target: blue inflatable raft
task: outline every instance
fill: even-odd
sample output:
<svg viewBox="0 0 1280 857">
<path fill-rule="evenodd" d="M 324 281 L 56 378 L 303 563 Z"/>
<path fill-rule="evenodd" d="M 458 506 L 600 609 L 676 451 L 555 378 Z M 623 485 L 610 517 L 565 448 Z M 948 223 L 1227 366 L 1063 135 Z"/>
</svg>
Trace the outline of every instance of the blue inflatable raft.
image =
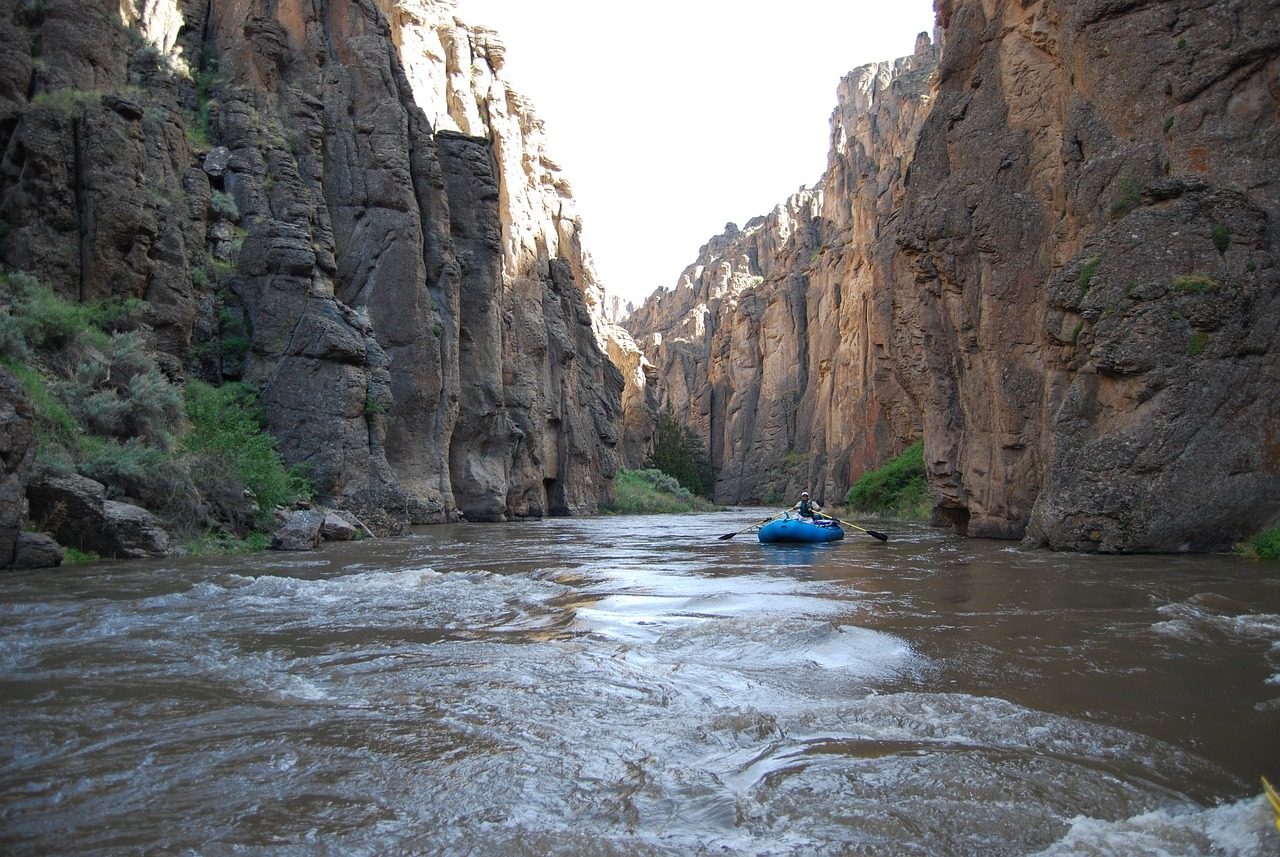
<svg viewBox="0 0 1280 857">
<path fill-rule="evenodd" d="M 806 543 L 827 542 L 842 539 L 845 531 L 835 522 L 828 520 L 817 520 L 790 515 L 771 521 L 761 526 L 758 532 L 759 542 L 764 543 L 799 542 Z"/>
</svg>

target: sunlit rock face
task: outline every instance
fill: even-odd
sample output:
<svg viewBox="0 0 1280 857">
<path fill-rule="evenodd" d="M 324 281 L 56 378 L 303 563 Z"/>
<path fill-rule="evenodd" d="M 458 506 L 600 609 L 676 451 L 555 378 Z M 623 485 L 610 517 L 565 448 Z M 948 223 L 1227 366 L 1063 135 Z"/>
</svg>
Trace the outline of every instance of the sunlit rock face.
<svg viewBox="0 0 1280 857">
<path fill-rule="evenodd" d="M 627 325 L 660 373 L 660 396 L 711 439 L 722 501 L 791 496 L 805 485 L 838 500 L 859 474 L 922 435 L 936 518 L 969 535 L 1018 539 L 1055 548 L 1108 551 L 1217 550 L 1280 520 L 1280 405 L 1276 339 L 1280 324 L 1276 255 L 1280 19 L 1276 5 L 1172 2 L 1135 6 L 1058 2 L 938 2 L 941 55 L 922 40 L 913 59 L 855 70 L 841 85 L 828 170 L 815 190 L 800 193 L 768 215 L 711 240 L 674 289 L 653 295 Z"/>
<path fill-rule="evenodd" d="M 260 386 L 272 429 L 289 464 L 306 464 L 323 498 L 360 512 L 385 529 L 425 522 L 593 512 L 610 495 L 621 435 L 621 375 L 604 354 L 603 302 L 568 185 L 546 151 L 541 121 L 506 80 L 502 45 L 494 34 L 459 22 L 453 2 L 370 0 L 320 5 L 292 0 L 159 0 L 143 3 L 9 0 L 0 11 L 0 131 L 6 154 L 0 169 L 0 214 L 8 225 L 5 265 L 39 276 L 64 296 L 88 299 L 119 295 L 148 299 L 151 346 L 172 377 L 240 378 Z"/>
<path fill-rule="evenodd" d="M 876 274 L 883 233 L 901 203 L 903 178 L 930 102 L 929 81 L 937 62 L 937 48 L 923 34 L 912 57 L 857 68 L 840 82 L 828 170 L 816 187 L 802 189 L 768 214 L 710 239 L 673 289 L 657 291 L 624 323 L 658 370 L 662 402 L 670 402 L 682 419 L 705 434 L 718 472 L 715 497 L 725 503 L 772 501 L 808 489 L 825 502 L 839 502 L 856 476 L 898 452 L 920 434 L 918 411 L 899 386 L 887 348 L 892 320 L 890 295 Z"/>
</svg>

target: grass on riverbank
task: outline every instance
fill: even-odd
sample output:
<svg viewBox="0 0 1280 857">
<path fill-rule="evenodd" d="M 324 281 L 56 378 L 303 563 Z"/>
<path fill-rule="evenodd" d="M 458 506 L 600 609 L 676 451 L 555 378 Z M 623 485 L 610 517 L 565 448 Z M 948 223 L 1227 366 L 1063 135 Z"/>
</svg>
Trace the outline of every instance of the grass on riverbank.
<svg viewBox="0 0 1280 857">
<path fill-rule="evenodd" d="M 615 478 L 615 502 L 601 508 L 603 514 L 652 514 L 715 511 L 721 508 L 683 488 L 677 480 L 656 469 L 634 471 L 620 470 Z"/>
<path fill-rule="evenodd" d="M 845 502 L 849 509 L 861 512 L 870 512 L 889 517 L 913 520 L 926 520 L 930 517 L 932 504 L 929 494 L 923 459 L 923 441 L 917 441 L 882 467 L 864 474 L 849 491 Z"/>
</svg>

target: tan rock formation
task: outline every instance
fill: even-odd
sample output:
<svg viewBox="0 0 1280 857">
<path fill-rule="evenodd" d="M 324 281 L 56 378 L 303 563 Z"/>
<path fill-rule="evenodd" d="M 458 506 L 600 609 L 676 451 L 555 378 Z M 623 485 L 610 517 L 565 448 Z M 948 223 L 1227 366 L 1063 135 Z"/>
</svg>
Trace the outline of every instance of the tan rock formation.
<svg viewBox="0 0 1280 857">
<path fill-rule="evenodd" d="M 172 376 L 241 376 L 260 385 L 272 428 L 289 463 L 306 463 L 325 500 L 347 505 L 382 530 L 416 522 L 593 512 L 611 493 L 619 434 L 621 377 L 603 353 L 602 293 L 584 249 L 569 187 L 545 151 L 541 122 L 505 79 L 501 44 L 492 33 L 461 24 L 448 0 L 367 0 L 319 5 L 291 0 L 151 0 L 145 3 L 5 0 L 0 6 L 0 123 L 6 155 L 0 167 L 0 213 L 9 227 L 4 264 L 28 271 L 69 297 L 134 296 L 149 300 L 152 341 Z"/>
</svg>

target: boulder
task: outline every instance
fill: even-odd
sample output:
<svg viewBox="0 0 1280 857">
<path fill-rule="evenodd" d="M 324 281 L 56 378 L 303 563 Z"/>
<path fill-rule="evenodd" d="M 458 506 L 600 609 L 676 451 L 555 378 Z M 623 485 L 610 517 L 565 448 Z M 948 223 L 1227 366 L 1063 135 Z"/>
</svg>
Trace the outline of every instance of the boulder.
<svg viewBox="0 0 1280 857">
<path fill-rule="evenodd" d="M 310 551 L 318 548 L 321 538 L 321 531 L 326 519 L 325 513 L 317 510 L 299 510 L 292 513 L 286 523 L 273 534 L 271 547 L 276 550 L 289 551 Z"/>
<path fill-rule="evenodd" d="M 64 558 L 64 551 L 54 538 L 46 533 L 22 532 L 17 536 L 12 567 L 16 569 L 35 569 L 56 567 L 62 565 Z"/>
<path fill-rule="evenodd" d="M 360 537 L 361 533 L 357 526 L 342 513 L 334 511 L 326 511 L 320 532 L 324 540 L 333 541 L 343 541 L 354 540 Z"/>
<path fill-rule="evenodd" d="M 101 483 L 74 473 L 52 473 L 39 476 L 28 485 L 26 494 L 29 505 L 29 517 L 36 525 L 52 534 L 60 544 L 87 552 L 101 553 L 98 549 L 103 540 L 103 511 L 105 503 L 105 488 Z"/>
<path fill-rule="evenodd" d="M 169 548 L 169 536 L 162 521 L 158 517 L 135 505 L 106 499 L 104 485 L 79 474 L 47 474 L 32 482 L 27 489 L 31 520 L 50 531 L 60 544 L 106 558 L 137 558 L 166 556 Z"/>
<path fill-rule="evenodd" d="M 137 558 L 160 557 L 167 555 L 169 547 L 169 537 L 161 520 L 151 513 L 135 505 L 116 501 L 106 500 L 103 507 L 103 532 L 105 537 L 100 550 L 96 551 L 100 555 L 121 558 Z"/>
</svg>

